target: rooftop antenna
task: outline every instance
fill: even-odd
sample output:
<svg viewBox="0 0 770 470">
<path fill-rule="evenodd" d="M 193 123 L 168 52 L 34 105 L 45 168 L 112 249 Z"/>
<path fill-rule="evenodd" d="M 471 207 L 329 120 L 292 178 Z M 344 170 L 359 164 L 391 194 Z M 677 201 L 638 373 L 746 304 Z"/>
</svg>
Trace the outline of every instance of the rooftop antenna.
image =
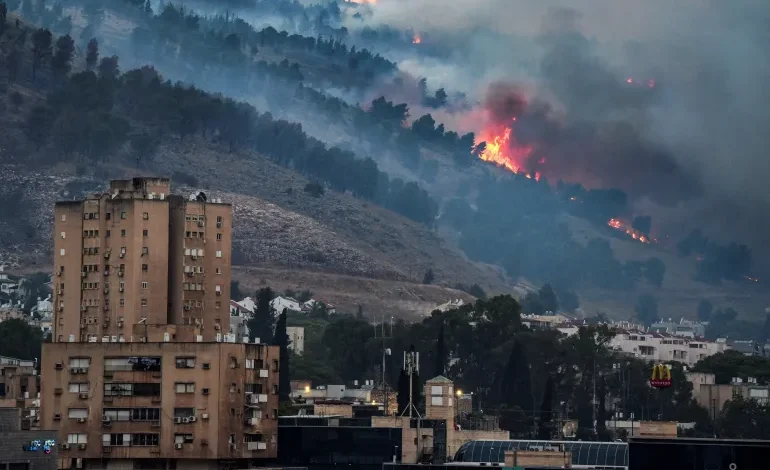
<svg viewBox="0 0 770 470">
<path fill-rule="evenodd" d="M 413 376 L 419 373 L 419 352 L 414 351 L 414 346 L 412 345 L 409 351 L 404 353 L 404 369 L 407 374 L 409 382 L 409 403 L 406 409 L 402 412 L 401 417 L 408 411 L 409 413 L 409 417 L 412 418 L 414 412 L 418 418 L 422 418 L 419 412 L 416 408 L 413 402 Z"/>
</svg>

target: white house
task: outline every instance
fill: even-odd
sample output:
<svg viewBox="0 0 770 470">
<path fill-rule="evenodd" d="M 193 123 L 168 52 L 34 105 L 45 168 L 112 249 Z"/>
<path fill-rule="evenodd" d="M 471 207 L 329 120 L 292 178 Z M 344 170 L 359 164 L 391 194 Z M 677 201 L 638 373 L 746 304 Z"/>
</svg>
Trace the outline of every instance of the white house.
<svg viewBox="0 0 770 470">
<path fill-rule="evenodd" d="M 230 317 L 248 317 L 252 312 L 244 307 L 238 302 L 231 300 L 230 303 Z"/>
<path fill-rule="evenodd" d="M 300 312 L 302 308 L 301 304 L 296 300 L 290 297 L 286 297 L 278 296 L 271 301 L 270 304 L 275 311 L 277 315 L 281 313 L 285 309 L 296 312 Z"/>
<path fill-rule="evenodd" d="M 665 334 L 644 332 L 640 330 L 618 330 L 610 342 L 611 348 L 633 355 L 638 358 L 654 362 L 663 362 L 676 361 L 692 366 L 700 360 L 728 349 L 725 339 L 719 339 L 715 342 Z"/>
<path fill-rule="evenodd" d="M 311 299 L 302 304 L 302 309 L 307 312 L 311 311 L 317 304 L 321 303 L 326 306 L 326 310 L 328 314 L 334 314 L 336 311 L 335 307 L 331 304 L 315 300 L 316 299 Z"/>
<path fill-rule="evenodd" d="M 253 312 L 256 308 L 256 304 L 255 300 L 250 297 L 247 297 L 242 300 L 235 303 L 239 304 L 238 305 L 244 309 L 249 312 Z"/>
</svg>

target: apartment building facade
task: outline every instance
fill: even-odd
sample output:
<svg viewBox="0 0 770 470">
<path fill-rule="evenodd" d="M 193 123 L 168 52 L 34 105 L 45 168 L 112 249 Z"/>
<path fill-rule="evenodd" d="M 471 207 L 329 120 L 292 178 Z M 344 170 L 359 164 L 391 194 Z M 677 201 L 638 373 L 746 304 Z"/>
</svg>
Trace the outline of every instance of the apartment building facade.
<svg viewBox="0 0 770 470">
<path fill-rule="evenodd" d="M 277 457 L 277 430 L 279 347 L 252 343 L 229 333 L 229 314 L 232 206 L 198 192 L 187 197 L 172 194 L 170 180 L 163 178 L 138 178 L 110 181 L 109 190 L 80 200 L 56 203 L 55 224 L 53 341 L 42 346 L 40 427 L 58 432 L 59 468 L 180 469 L 249 468 L 259 460 Z"/>
<path fill-rule="evenodd" d="M 164 178 L 136 178 L 110 181 L 109 191 L 78 201 L 57 202 L 55 209 L 54 291 L 53 341 L 130 341 L 131 326 L 140 322 L 150 324 L 198 324 L 207 342 L 229 330 L 229 312 L 232 206 L 217 200 L 208 200 L 202 192 L 188 198 L 171 194 L 170 181 Z"/>
<path fill-rule="evenodd" d="M 103 468 L 105 460 L 122 468 L 146 468 L 149 459 L 162 464 L 159 468 L 221 468 L 221 461 L 236 462 L 240 465 L 251 465 L 255 459 L 275 458 L 277 454 L 278 376 L 278 347 L 259 344 L 227 342 L 136 342 L 114 343 L 63 342 L 46 344 L 41 370 L 43 383 L 41 427 L 58 431 L 60 468 Z"/>
</svg>

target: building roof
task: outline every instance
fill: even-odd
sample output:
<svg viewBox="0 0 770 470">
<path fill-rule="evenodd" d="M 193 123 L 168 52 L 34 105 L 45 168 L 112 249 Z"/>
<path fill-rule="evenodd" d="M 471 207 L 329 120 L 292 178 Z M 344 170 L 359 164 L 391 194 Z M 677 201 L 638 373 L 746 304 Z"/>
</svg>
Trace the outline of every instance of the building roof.
<svg viewBox="0 0 770 470">
<path fill-rule="evenodd" d="M 443 375 L 439 375 L 425 382 L 428 383 L 453 383 L 451 380 L 444 376 Z"/>
<path fill-rule="evenodd" d="M 619 442 L 562 441 L 528 440 L 475 440 L 464 443 L 458 450 L 453 461 L 464 462 L 504 463 L 506 451 L 521 450 L 531 450 L 556 445 L 563 445 L 564 450 L 572 453 L 572 467 L 605 467 L 609 468 L 628 467 L 628 444 Z"/>
</svg>

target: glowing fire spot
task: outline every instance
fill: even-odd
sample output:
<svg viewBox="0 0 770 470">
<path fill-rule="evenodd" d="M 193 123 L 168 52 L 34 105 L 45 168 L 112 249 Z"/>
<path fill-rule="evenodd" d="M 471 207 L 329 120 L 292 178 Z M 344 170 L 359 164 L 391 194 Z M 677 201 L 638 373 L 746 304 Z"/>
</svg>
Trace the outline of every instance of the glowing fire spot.
<svg viewBox="0 0 770 470">
<path fill-rule="evenodd" d="M 607 223 L 608 226 L 616 230 L 623 231 L 633 239 L 643 243 L 657 243 L 657 240 L 651 237 L 649 237 L 627 225 L 618 219 L 612 218 Z"/>
<path fill-rule="evenodd" d="M 627 78 L 626 81 L 626 83 L 631 84 L 633 83 L 633 79 L 631 78 Z"/>
<path fill-rule="evenodd" d="M 421 37 L 418 35 L 414 35 L 412 42 L 414 44 L 420 44 L 421 42 Z"/>
<path fill-rule="evenodd" d="M 744 276 L 744 277 L 747 281 L 754 282 L 759 282 L 759 279 L 755 277 L 748 276 Z"/>
<path fill-rule="evenodd" d="M 486 129 L 480 133 L 480 139 L 486 142 L 486 147 L 479 157 L 484 161 L 491 162 L 503 167 L 516 174 L 521 172 L 522 165 L 532 151 L 532 147 L 520 145 L 512 134 L 511 127 L 506 127 L 501 133 Z M 535 180 L 539 181 L 540 177 L 540 173 L 534 173 Z M 526 178 L 532 178 L 533 174 L 526 174 Z M 513 121 L 517 120 L 514 116 Z"/>
</svg>

